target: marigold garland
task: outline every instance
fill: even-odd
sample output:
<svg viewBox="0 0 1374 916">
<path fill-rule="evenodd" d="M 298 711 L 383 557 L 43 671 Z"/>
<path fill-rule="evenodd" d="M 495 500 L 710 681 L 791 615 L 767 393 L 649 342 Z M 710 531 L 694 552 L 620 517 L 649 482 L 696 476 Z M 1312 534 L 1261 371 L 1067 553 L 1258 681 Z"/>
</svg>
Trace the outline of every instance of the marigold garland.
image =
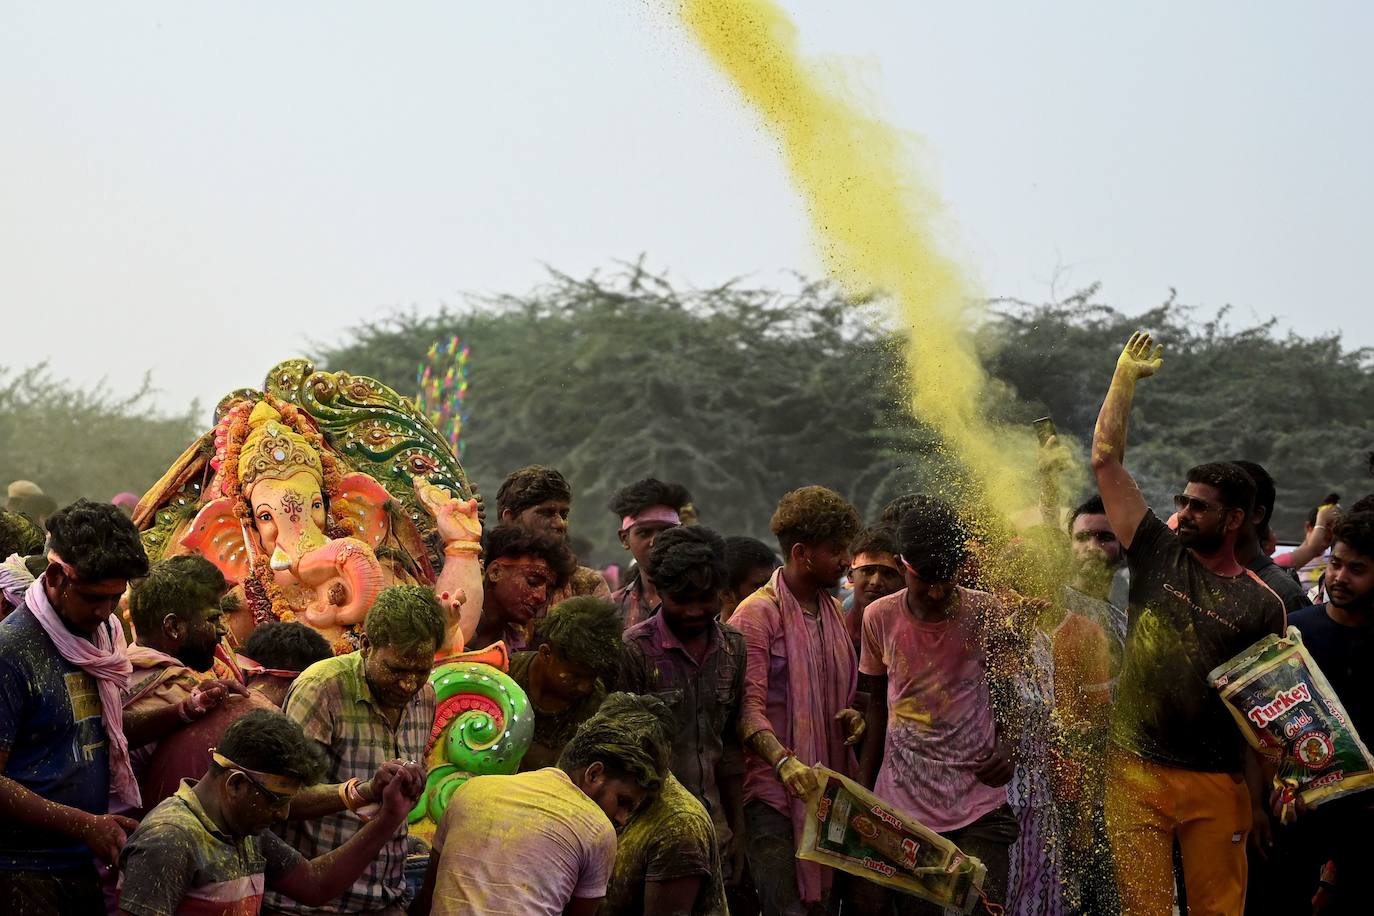
<svg viewBox="0 0 1374 916">
<path fill-rule="evenodd" d="M 260 554 L 254 559 L 252 577 L 259 583 L 267 601 L 266 609 L 273 619 L 282 622 L 293 622 L 297 617 L 291 605 L 276 582 L 275 577 L 268 558 Z"/>
<path fill-rule="evenodd" d="M 360 629 L 357 624 L 347 626 L 343 632 L 330 646 L 335 655 L 342 655 L 351 653 L 358 650 L 361 646 L 360 635 Z"/>
<path fill-rule="evenodd" d="M 243 492 L 238 467 L 242 447 L 250 432 L 249 424 L 252 402 L 244 401 L 232 408 L 225 417 L 227 424 L 223 436 L 223 457 L 220 463 L 221 491 L 234 500 L 234 514 L 246 525 L 254 525 L 251 508 Z M 260 553 L 254 557 L 244 584 L 244 593 L 256 623 L 260 624 L 273 621 L 288 622 L 296 620 L 297 616 L 294 609 L 277 583 L 269 558 Z M 327 450 L 322 437 L 308 416 L 294 406 L 273 398 L 264 398 L 281 415 L 283 422 L 303 437 L 321 458 L 325 494 L 332 496 L 338 493 L 340 479 L 337 464 Z"/>
</svg>

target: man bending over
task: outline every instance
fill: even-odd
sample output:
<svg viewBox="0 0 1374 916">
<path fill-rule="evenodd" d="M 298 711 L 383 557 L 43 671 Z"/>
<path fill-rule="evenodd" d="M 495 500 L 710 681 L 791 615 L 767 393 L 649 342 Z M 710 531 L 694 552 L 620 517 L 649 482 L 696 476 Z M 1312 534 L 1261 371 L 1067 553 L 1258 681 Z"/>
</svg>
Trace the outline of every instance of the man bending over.
<svg viewBox="0 0 1374 916">
<path fill-rule="evenodd" d="M 411 912 L 436 916 L 482 913 L 517 913 L 537 916 L 593 916 L 604 898 L 616 854 L 616 831 L 657 792 L 668 771 L 669 748 L 656 724 L 649 726 L 644 716 L 596 715 L 582 725 L 554 767 L 508 776 L 475 776 L 455 791 L 438 825 L 425 884 Z M 613 693 L 606 701 L 614 709 L 661 709 L 661 700 Z"/>
<path fill-rule="evenodd" d="M 386 785 L 378 814 L 338 848 L 309 861 L 268 829 L 285 819 L 295 795 L 325 770 L 324 755 L 283 713 L 257 709 L 233 722 L 214 751 L 211 765 L 202 780 L 185 780 L 178 791 L 153 809 L 130 838 L 123 852 L 119 909 L 129 916 L 172 916 L 176 914 L 256 914 L 264 891 L 269 888 L 304 905 L 318 906 L 336 898 L 360 876 L 404 822 L 424 787 L 417 770 L 404 769 Z"/>
</svg>

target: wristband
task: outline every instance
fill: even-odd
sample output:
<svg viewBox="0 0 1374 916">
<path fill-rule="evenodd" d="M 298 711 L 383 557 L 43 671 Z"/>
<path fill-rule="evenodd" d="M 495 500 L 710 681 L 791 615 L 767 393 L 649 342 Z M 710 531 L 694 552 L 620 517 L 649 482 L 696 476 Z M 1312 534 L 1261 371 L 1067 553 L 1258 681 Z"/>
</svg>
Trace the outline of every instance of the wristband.
<svg viewBox="0 0 1374 916">
<path fill-rule="evenodd" d="M 789 751 L 780 758 L 774 766 L 774 771 L 776 776 L 781 780 L 781 770 L 783 766 L 787 761 L 796 759 L 795 755 Z"/>
<path fill-rule="evenodd" d="M 479 541 L 455 541 L 445 545 L 443 551 L 445 555 L 449 556 L 469 554 L 481 554 L 481 545 Z"/>
<path fill-rule="evenodd" d="M 178 706 L 179 716 L 182 722 L 188 724 L 195 721 L 189 711 L 188 704 L 194 703 L 194 697 L 192 696 L 182 701 Z"/>
</svg>

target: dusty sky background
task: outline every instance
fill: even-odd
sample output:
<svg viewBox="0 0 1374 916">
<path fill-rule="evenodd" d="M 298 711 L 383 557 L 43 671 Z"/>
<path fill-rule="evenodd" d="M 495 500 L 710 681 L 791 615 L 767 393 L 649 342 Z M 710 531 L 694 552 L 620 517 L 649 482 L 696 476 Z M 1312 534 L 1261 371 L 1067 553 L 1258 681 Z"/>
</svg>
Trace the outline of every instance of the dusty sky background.
<svg viewBox="0 0 1374 916">
<path fill-rule="evenodd" d="M 271 364 L 397 308 L 459 302 L 464 292 L 524 291 L 541 280 L 543 262 L 577 275 L 642 253 L 684 283 L 712 284 L 733 276 L 781 284 L 788 269 L 819 272 L 798 201 L 768 140 L 675 24 L 667 2 L 369 3 L 99 4 L 2 0 L 0 13 L 0 289 L 9 367 L 48 360 L 58 374 L 128 392 L 148 370 L 168 410 L 257 383 Z M 990 294 L 1040 299 L 1101 279 L 1104 299 L 1130 312 L 1156 305 L 1174 285 L 1186 302 L 1235 307 L 1241 320 L 1272 315 L 1304 333 L 1343 329 L 1350 344 L 1374 345 L 1365 268 L 1374 210 L 1373 127 L 1364 96 L 1374 81 L 1374 5 L 1197 2 L 986 4 L 788 1 L 808 51 L 843 56 L 877 113 L 914 134 L 915 155 L 947 195 L 952 245 Z"/>
</svg>

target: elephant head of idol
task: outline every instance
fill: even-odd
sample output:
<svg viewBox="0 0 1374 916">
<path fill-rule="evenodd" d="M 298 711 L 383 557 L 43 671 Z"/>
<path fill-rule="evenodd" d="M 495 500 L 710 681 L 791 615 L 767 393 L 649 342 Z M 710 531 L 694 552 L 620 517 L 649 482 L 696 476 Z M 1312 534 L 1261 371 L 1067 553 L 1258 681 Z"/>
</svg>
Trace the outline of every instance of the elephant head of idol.
<svg viewBox="0 0 1374 916">
<path fill-rule="evenodd" d="M 482 606 L 481 504 L 450 444 L 416 403 L 377 380 L 340 371 L 321 371 L 305 359 L 288 359 L 270 369 L 260 389 L 242 388 L 230 392 L 216 405 L 214 425 L 189 445 L 138 503 L 133 517 L 152 560 L 195 551 L 215 563 L 232 584 L 238 603 L 226 614 L 234 637 L 244 641 L 255 626 L 274 620 L 298 620 L 322 632 L 339 653 L 357 649 L 363 621 L 381 588 L 394 584 L 424 584 L 443 602 L 450 626 L 444 654 L 459 652 L 476 627 Z"/>
<path fill-rule="evenodd" d="M 181 548 L 200 553 L 216 564 L 230 581 L 239 583 L 254 622 L 298 619 L 335 640 L 359 627 L 387 579 L 365 531 L 373 517 L 384 526 L 388 492 L 369 475 L 355 473 L 341 476 L 309 417 L 287 403 L 268 398 L 233 406 L 216 427 L 215 444 L 220 496 L 203 504 L 181 541 Z"/>
</svg>

